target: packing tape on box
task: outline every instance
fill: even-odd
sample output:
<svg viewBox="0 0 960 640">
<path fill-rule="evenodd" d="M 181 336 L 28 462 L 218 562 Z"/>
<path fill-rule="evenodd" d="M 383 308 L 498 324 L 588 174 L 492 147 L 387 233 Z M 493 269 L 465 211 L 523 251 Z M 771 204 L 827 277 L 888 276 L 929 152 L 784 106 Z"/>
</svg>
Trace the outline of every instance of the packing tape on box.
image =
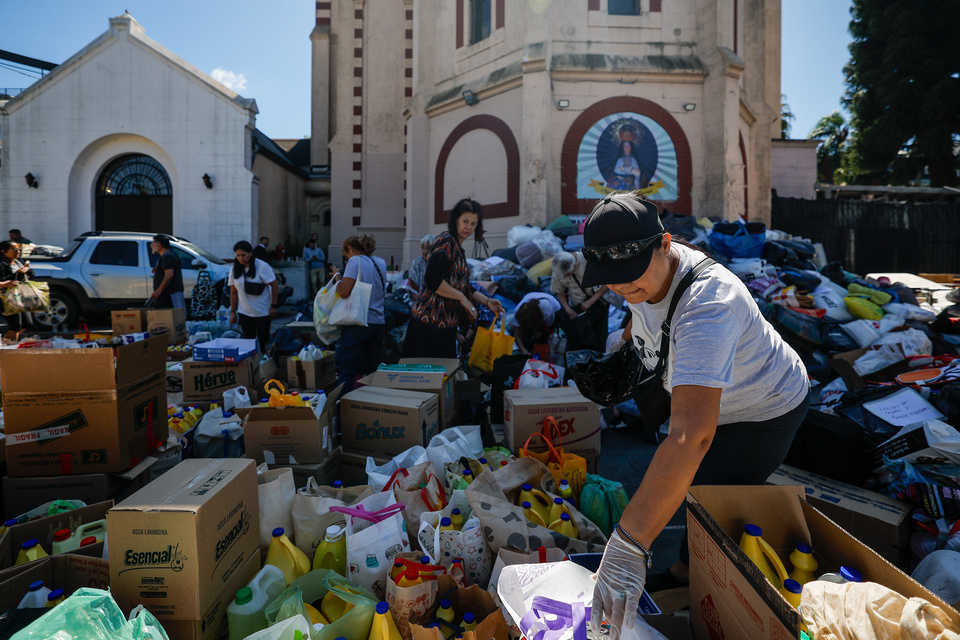
<svg viewBox="0 0 960 640">
<path fill-rule="evenodd" d="M 46 427 L 26 432 L 6 435 L 6 442 L 7 446 L 45 441 L 59 438 L 69 436 L 71 432 L 70 425 L 57 425 L 59 426 Z"/>
</svg>

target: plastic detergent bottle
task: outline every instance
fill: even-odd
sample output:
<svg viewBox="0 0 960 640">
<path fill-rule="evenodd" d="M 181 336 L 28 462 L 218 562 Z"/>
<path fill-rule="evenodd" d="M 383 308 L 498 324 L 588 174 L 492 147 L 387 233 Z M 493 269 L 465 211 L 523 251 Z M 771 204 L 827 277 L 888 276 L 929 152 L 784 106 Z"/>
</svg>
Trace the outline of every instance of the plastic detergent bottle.
<svg viewBox="0 0 960 640">
<path fill-rule="evenodd" d="M 266 628 L 268 624 L 264 613 L 267 605 L 283 592 L 286 587 L 286 581 L 282 571 L 277 567 L 267 563 L 251 580 L 248 584 L 237 592 L 234 600 L 227 609 L 229 640 L 241 640 L 255 632 Z"/>
<path fill-rule="evenodd" d="M 478 459 L 478 461 L 482 466 L 487 468 L 491 470 L 494 470 L 488 464 L 488 459 L 482 457 Z"/>
<path fill-rule="evenodd" d="M 58 554 L 77 549 L 79 545 L 81 538 L 68 528 L 58 529 L 54 534 L 53 541 L 51 547 L 51 551 L 53 555 Z"/>
<path fill-rule="evenodd" d="M 450 599 L 444 598 L 440 600 L 440 605 L 437 611 L 436 616 L 437 618 L 445 621 L 452 625 L 454 624 L 455 614 L 452 608 Z"/>
<path fill-rule="evenodd" d="M 64 601 L 65 597 L 64 590 L 62 589 L 55 589 L 50 592 L 47 597 L 47 601 L 44 608 L 52 608 Z"/>
<path fill-rule="evenodd" d="M 454 529 L 458 530 L 462 529 L 464 521 L 460 509 L 454 508 L 451 513 L 450 519 L 452 525 Z"/>
<path fill-rule="evenodd" d="M 569 513 L 562 513 L 557 521 L 551 522 L 549 528 L 569 538 L 578 539 L 578 530 L 577 526 L 571 517 Z"/>
<path fill-rule="evenodd" d="M 330 623 L 323 617 L 322 613 L 309 603 L 304 603 L 304 607 L 309 617 L 312 626 L 313 625 L 319 624 L 324 626 Z"/>
<path fill-rule="evenodd" d="M 455 530 L 455 527 L 453 526 L 451 518 L 447 517 L 442 517 L 440 523 L 439 531 L 450 531 Z"/>
<path fill-rule="evenodd" d="M 326 396 L 324 390 L 317 390 L 315 394 L 312 399 L 313 409 L 314 407 L 314 412 L 318 417 L 323 411 L 325 406 L 326 400 Z"/>
<path fill-rule="evenodd" d="M 103 541 L 106 534 L 106 519 L 101 519 L 79 526 L 75 534 L 78 540 L 91 536 L 95 537 L 97 541 Z"/>
<path fill-rule="evenodd" d="M 20 523 L 15 517 L 14 519 L 10 519 L 5 521 L 1 527 L 0 525 L 0 537 L 6 532 L 6 530 Z"/>
<path fill-rule="evenodd" d="M 794 609 L 800 606 L 802 589 L 802 585 L 796 580 L 789 578 L 783 582 L 783 587 L 779 590 L 781 594 Z"/>
<path fill-rule="evenodd" d="M 323 598 L 321 604 L 321 614 L 331 623 L 337 621 L 355 606 L 351 603 L 346 601 L 339 597 L 338 592 L 341 592 L 341 587 L 334 587 Z"/>
<path fill-rule="evenodd" d="M 565 513 L 569 514 L 569 511 L 563 499 L 559 497 L 553 499 L 553 503 L 551 506 L 548 518 L 551 524 L 560 519 L 561 514 Z"/>
<path fill-rule="evenodd" d="M 304 407 L 312 407 L 311 397 L 308 395 L 302 395 L 301 397 L 301 401 Z"/>
<path fill-rule="evenodd" d="M 169 422 L 169 428 L 179 433 L 183 433 L 185 432 L 182 422 L 176 417 L 172 417 Z"/>
<path fill-rule="evenodd" d="M 476 618 L 474 613 L 468 611 L 463 614 L 462 627 L 464 628 L 464 632 L 468 631 L 472 631 L 476 630 L 477 626 Z"/>
<path fill-rule="evenodd" d="M 98 541 L 95 536 L 87 536 L 80 541 L 79 547 L 81 548 L 89 545 L 96 544 Z"/>
<path fill-rule="evenodd" d="M 388 602 L 382 601 L 376 605 L 376 611 L 369 634 L 369 640 L 401 640 L 401 636 L 389 610 Z"/>
<path fill-rule="evenodd" d="M 391 567 L 390 578 L 396 583 L 397 578 L 403 573 L 406 567 L 403 563 L 399 562 L 395 562 L 392 568 Z"/>
<path fill-rule="evenodd" d="M 540 526 L 546 526 L 546 525 L 543 519 L 533 508 L 530 502 L 524 501 L 521 505 L 524 511 L 524 516 L 531 522 Z"/>
<path fill-rule="evenodd" d="M 754 524 L 747 524 L 744 528 L 744 532 L 741 538 L 739 546 L 754 563 L 758 566 L 765 577 L 776 587 L 782 586 L 783 581 L 789 576 L 775 552 L 762 538 L 762 529 Z"/>
<path fill-rule="evenodd" d="M 313 569 L 326 569 L 334 571 L 340 575 L 346 577 L 346 552 L 345 529 L 338 525 L 331 525 L 326 530 L 324 540 L 318 545 L 313 562 Z"/>
<path fill-rule="evenodd" d="M 46 552 L 39 543 L 38 539 L 32 539 L 22 543 L 15 565 L 21 565 L 48 556 Z"/>
<path fill-rule="evenodd" d="M 424 581 L 419 572 L 415 570 L 405 569 L 399 576 L 398 580 L 396 582 L 397 586 L 405 588 L 420 584 Z"/>
<path fill-rule="evenodd" d="M 815 572 L 818 567 L 818 562 L 814 559 L 810 546 L 803 542 L 798 542 L 789 557 L 793 570 L 789 577 L 802 585 L 815 579 Z"/>
<path fill-rule="evenodd" d="M 43 581 L 37 581 L 30 584 L 27 592 L 19 603 L 17 609 L 45 608 L 48 596 L 52 591 L 45 587 Z"/>
<path fill-rule="evenodd" d="M 287 585 L 291 583 L 297 578 L 311 571 L 311 564 L 306 555 L 289 540 L 281 526 L 272 530 L 273 537 L 270 543 L 265 563 L 273 565 L 279 568 L 283 571 Z"/>
<path fill-rule="evenodd" d="M 465 469 L 462 473 L 463 480 L 465 481 L 467 485 L 471 484 L 474 478 L 471 469 Z"/>
<path fill-rule="evenodd" d="M 520 500 L 530 502 L 533 509 L 544 523 L 549 524 L 550 508 L 552 504 L 552 500 L 542 491 L 534 488 L 529 484 L 523 484 L 521 488 Z"/>
<path fill-rule="evenodd" d="M 839 573 L 827 573 L 822 575 L 816 579 L 840 584 L 850 582 L 863 582 L 863 576 L 859 571 L 851 567 L 845 566 L 841 566 Z"/>
<path fill-rule="evenodd" d="M 562 498 L 571 504 L 575 506 L 572 488 L 569 483 L 566 479 L 561 479 L 559 486 L 559 493 Z"/>
</svg>

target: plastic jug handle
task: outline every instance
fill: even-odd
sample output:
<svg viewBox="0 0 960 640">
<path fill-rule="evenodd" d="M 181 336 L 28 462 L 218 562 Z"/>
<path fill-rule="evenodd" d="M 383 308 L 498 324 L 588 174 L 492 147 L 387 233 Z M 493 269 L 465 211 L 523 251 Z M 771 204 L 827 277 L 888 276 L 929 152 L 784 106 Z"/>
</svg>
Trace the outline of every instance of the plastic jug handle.
<svg viewBox="0 0 960 640">
<path fill-rule="evenodd" d="M 761 537 L 758 539 L 761 549 L 770 562 L 777 573 L 782 584 L 789 576 L 783 564 L 773 548 Z"/>
</svg>

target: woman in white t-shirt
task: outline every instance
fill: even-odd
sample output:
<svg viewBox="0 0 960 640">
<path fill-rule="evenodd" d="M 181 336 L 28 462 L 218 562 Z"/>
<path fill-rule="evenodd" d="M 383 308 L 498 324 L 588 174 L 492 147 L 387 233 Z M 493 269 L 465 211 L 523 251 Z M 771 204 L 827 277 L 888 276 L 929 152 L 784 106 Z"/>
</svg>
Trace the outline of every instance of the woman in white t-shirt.
<svg viewBox="0 0 960 640">
<path fill-rule="evenodd" d="M 271 321 L 276 312 L 279 289 L 279 284 L 272 268 L 269 264 L 261 260 L 253 258 L 253 248 L 248 241 L 239 241 L 234 246 L 235 262 L 228 276 L 227 284 L 230 288 L 230 323 L 239 323 L 244 339 L 256 338 L 261 353 L 265 353 L 265 347 L 269 340 Z"/>
</svg>

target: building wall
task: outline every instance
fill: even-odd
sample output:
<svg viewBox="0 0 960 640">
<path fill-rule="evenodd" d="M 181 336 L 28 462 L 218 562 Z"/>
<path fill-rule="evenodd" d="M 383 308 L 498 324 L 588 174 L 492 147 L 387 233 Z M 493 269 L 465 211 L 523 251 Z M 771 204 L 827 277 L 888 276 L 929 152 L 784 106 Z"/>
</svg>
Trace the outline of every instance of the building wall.
<svg viewBox="0 0 960 640">
<path fill-rule="evenodd" d="M 128 15 L 110 20 L 110 31 L 0 109 L 0 124 L 4 136 L 3 163 L 0 169 L 0 225 L 20 227 L 34 241 L 66 246 L 72 237 L 95 228 L 94 190 L 97 177 L 110 160 L 126 153 L 147 153 L 162 164 L 173 184 L 173 233 L 191 238 L 218 255 L 229 255 L 235 238 L 251 238 L 256 230 L 253 177 L 249 144 L 256 113 L 255 102 L 244 100 L 145 37 L 139 24 Z M 38 189 L 28 189 L 23 176 L 30 171 L 41 183 Z M 207 189 L 201 179 L 205 173 L 213 179 L 214 189 Z"/>
<path fill-rule="evenodd" d="M 772 141 L 771 150 L 771 187 L 776 191 L 778 196 L 807 199 L 816 199 L 815 185 L 817 181 L 817 167 L 816 150 L 820 143 L 820 140 L 784 140 L 778 139 Z"/>
<path fill-rule="evenodd" d="M 307 179 L 292 172 L 264 154 L 256 154 L 253 164 L 253 171 L 260 181 L 257 195 L 259 216 L 259 227 L 256 235 L 249 238 L 240 236 L 234 240 L 247 239 L 252 240 L 262 236 L 270 237 L 272 247 L 282 243 L 294 255 L 298 256 L 310 232 L 310 221 L 307 214 L 307 201 L 305 195 Z"/>
</svg>

